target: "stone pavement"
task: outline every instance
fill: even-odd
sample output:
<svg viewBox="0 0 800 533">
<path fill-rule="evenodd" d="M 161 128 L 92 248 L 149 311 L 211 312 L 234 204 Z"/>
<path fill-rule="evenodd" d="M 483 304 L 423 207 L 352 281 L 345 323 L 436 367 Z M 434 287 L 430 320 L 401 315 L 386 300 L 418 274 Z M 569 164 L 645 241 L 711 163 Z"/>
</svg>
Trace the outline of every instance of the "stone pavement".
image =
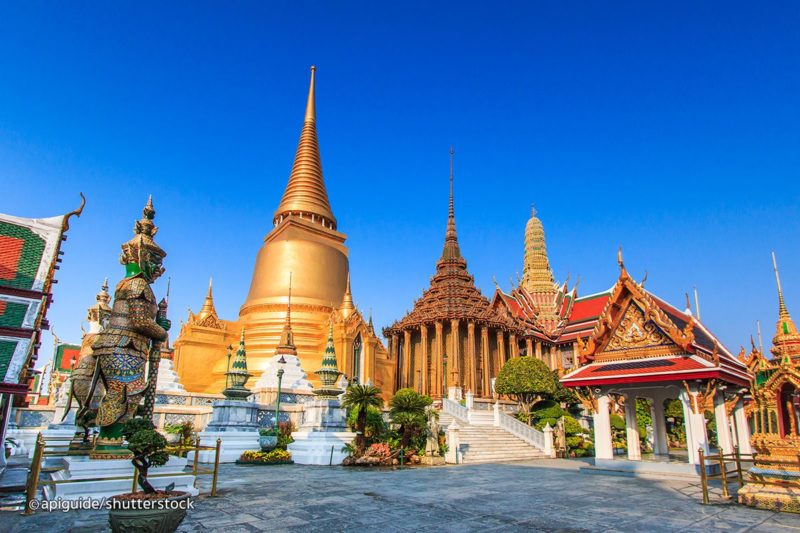
<svg viewBox="0 0 800 533">
<path fill-rule="evenodd" d="M 179 532 L 222 531 L 229 533 L 264 531 L 381 531 L 581 531 L 729 531 L 800 532 L 800 515 L 782 514 L 730 504 L 701 505 L 699 484 L 681 480 L 650 480 L 578 473 L 576 461 L 538 460 L 529 462 L 383 470 L 288 465 L 267 467 L 226 465 L 221 467 L 218 498 L 199 496 Z M 74 511 L 48 513 L 40 512 L 32 518 L 9 512 L 0 514 L 0 531 L 106 531 L 107 511 Z M 209 490 L 210 478 L 202 477 L 201 494 Z"/>
</svg>

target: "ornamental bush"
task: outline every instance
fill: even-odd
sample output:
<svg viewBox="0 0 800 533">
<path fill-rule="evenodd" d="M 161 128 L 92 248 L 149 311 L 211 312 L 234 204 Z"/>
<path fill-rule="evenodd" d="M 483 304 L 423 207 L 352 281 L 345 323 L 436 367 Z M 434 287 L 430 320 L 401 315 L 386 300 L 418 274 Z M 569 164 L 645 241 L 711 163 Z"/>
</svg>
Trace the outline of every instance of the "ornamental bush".
<svg viewBox="0 0 800 533">
<path fill-rule="evenodd" d="M 497 393 L 506 395 L 518 402 L 522 411 L 529 412 L 534 402 L 543 397 L 551 397 L 557 390 L 556 378 L 544 362 L 531 356 L 512 357 L 502 368 L 495 382 L 495 389 Z"/>
<path fill-rule="evenodd" d="M 543 428 L 548 424 L 554 428 L 559 418 L 569 414 L 559 405 L 553 401 L 549 400 L 543 400 L 535 404 L 533 409 L 530 414 L 535 426 L 539 429 Z"/>
<path fill-rule="evenodd" d="M 291 453 L 285 450 L 276 448 L 269 452 L 266 452 L 254 450 L 248 450 L 242 453 L 239 460 L 243 462 L 276 463 L 287 462 L 291 460 Z"/>
</svg>

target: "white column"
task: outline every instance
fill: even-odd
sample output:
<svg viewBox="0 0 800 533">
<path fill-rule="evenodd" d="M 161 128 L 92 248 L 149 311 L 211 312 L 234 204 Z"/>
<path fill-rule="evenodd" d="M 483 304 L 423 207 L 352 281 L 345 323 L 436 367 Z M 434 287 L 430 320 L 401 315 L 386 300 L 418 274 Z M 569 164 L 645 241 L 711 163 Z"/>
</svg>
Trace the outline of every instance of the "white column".
<svg viewBox="0 0 800 533">
<path fill-rule="evenodd" d="M 664 408 L 664 399 L 660 397 L 655 397 L 651 399 L 652 403 L 651 410 L 651 417 L 653 422 L 654 454 L 659 455 L 668 455 L 668 446 L 665 415 Z"/>
<path fill-rule="evenodd" d="M 628 460 L 641 460 L 640 434 L 639 436 L 636 409 L 636 397 L 631 395 L 624 395 L 625 401 L 625 412 Z"/>
<path fill-rule="evenodd" d="M 451 464 L 457 464 L 459 460 L 460 438 L 459 433 L 460 427 L 455 419 L 448 427 L 446 433 L 446 441 L 448 448 L 447 452 L 445 454 L 445 462 Z"/>
<path fill-rule="evenodd" d="M 724 454 L 729 454 L 733 453 L 733 443 L 732 443 L 730 427 L 725 405 L 724 392 L 720 390 L 714 395 L 714 411 L 717 429 L 717 437 L 718 445 Z"/>
<path fill-rule="evenodd" d="M 745 454 L 752 454 L 752 448 L 750 442 L 750 431 L 742 400 L 740 400 L 736 405 L 733 412 L 733 417 L 735 420 L 735 425 L 739 449 L 740 453 Z"/>
<path fill-rule="evenodd" d="M 597 397 L 597 412 L 593 414 L 594 430 L 594 437 L 595 457 L 598 459 L 613 459 L 613 453 L 611 427 L 610 420 L 610 397 L 606 394 L 602 394 Z"/>
<path fill-rule="evenodd" d="M 704 416 L 701 408 L 700 414 L 695 414 L 692 409 L 692 405 L 696 401 L 695 397 L 697 393 L 693 391 L 691 395 L 682 390 L 679 396 L 683 407 L 687 442 L 688 456 L 688 462 L 691 464 L 699 464 L 698 448 L 702 448 L 705 454 L 709 454 L 708 445 L 708 441 Z"/>
<path fill-rule="evenodd" d="M 556 451 L 554 446 L 553 437 L 553 429 L 548 422 L 543 430 L 544 436 L 545 447 L 544 451 L 546 455 L 550 456 L 552 458 L 556 458 Z"/>
</svg>

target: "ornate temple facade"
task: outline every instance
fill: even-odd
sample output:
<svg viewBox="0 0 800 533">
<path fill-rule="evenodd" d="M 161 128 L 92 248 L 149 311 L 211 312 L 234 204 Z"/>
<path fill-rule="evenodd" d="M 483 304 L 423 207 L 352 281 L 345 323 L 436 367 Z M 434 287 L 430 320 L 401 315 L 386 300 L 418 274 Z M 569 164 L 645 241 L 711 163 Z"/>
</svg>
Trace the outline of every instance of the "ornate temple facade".
<svg viewBox="0 0 800 533">
<path fill-rule="evenodd" d="M 396 388 L 410 387 L 436 398 L 443 397 L 451 386 L 471 392 L 477 397 L 492 397 L 492 382 L 507 359 L 519 355 L 519 340 L 523 331 L 509 315 L 498 312 L 475 285 L 473 276 L 468 273 L 466 260 L 461 254 L 457 238 L 454 211 L 453 192 L 452 156 L 451 152 L 450 195 L 447 226 L 443 251 L 429 286 L 415 303 L 412 311 L 382 331 L 389 340 L 389 350 L 396 369 Z"/>
<path fill-rule="evenodd" d="M 739 502 L 767 509 L 800 512 L 800 502 L 797 495 L 800 491 L 800 390 L 800 334 L 785 304 L 776 263 L 775 272 L 778 291 L 779 313 L 771 348 L 772 358 L 768 360 L 753 342 L 749 356 L 745 357 L 743 349 L 740 357 L 754 375 L 751 390 L 753 401 L 746 407 L 753 432 L 751 439 L 753 450 L 756 454 L 755 461 L 748 483 L 738 491 Z"/>
<path fill-rule="evenodd" d="M 713 412 L 716 423 L 718 444 L 725 454 L 732 453 L 735 444 L 744 453 L 749 453 L 749 433 L 743 398 L 751 377 L 747 369 L 688 309 L 682 311 L 644 289 L 643 283 L 634 281 L 625 268 L 619 252 L 620 276 L 587 342 L 579 341 L 579 366 L 560 379 L 563 384 L 574 389 L 594 418 L 595 466 L 601 466 L 614 459 L 610 421 L 610 405 L 620 397 L 624 398 L 628 459 L 637 462 L 642 459 L 635 401 L 640 398 L 650 400 L 655 455 L 667 456 L 668 448 L 664 408 L 666 399 L 678 398 L 683 405 L 688 465 L 699 464 L 698 448 L 708 455 L 709 447 L 705 411 Z M 693 466 L 686 471 L 693 473 Z"/>
<path fill-rule="evenodd" d="M 534 356 L 544 361 L 549 367 L 562 373 L 577 366 L 579 339 L 586 340 L 590 335 L 610 295 L 612 290 L 580 297 L 577 293 L 577 284 L 570 289 L 567 280 L 562 283 L 556 282 L 548 260 L 543 224 L 533 209 L 525 229 L 523 271 L 522 279 L 506 293 L 497 285 L 491 306 L 500 314 L 510 317 L 522 332 L 516 339 L 519 344 L 518 350 L 521 354 Z"/>
<path fill-rule="evenodd" d="M 257 257 L 249 292 L 235 321 L 222 320 L 216 312 L 210 287 L 201 311 L 189 316 L 174 344 L 175 367 L 188 392 L 217 393 L 225 387 L 226 355 L 227 346 L 235 343 L 243 328 L 248 340 L 248 354 L 253 382 L 258 381 L 279 342 L 284 321 L 291 278 L 293 333 L 298 356 L 305 371 L 315 370 L 318 359 L 326 344 L 329 320 L 333 317 L 335 342 L 340 358 L 340 368 L 349 379 L 357 378 L 361 383 L 369 381 L 382 388 L 388 394 L 394 381 L 394 370 L 387 353 L 372 325 L 355 306 L 350 292 L 348 251 L 329 202 L 323 177 L 316 128 L 315 89 L 313 66 L 304 122 L 293 166 L 281 201 L 273 216 L 273 228 L 266 236 Z"/>
</svg>

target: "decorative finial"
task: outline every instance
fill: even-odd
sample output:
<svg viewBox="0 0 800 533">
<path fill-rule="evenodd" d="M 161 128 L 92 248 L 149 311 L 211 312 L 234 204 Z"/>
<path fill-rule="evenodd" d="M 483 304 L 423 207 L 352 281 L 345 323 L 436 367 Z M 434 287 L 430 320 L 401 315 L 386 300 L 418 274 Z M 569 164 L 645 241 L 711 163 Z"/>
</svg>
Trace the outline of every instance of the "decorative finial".
<svg viewBox="0 0 800 533">
<path fill-rule="evenodd" d="M 701 319 L 699 302 L 699 298 L 698 293 L 696 285 L 695 287 L 693 287 L 695 303 L 695 313 L 698 320 L 700 320 Z"/>
<path fill-rule="evenodd" d="M 531 203 L 531 217 L 535 217 L 537 213 L 537 211 L 535 207 L 535 204 Z"/>
<path fill-rule="evenodd" d="M 450 152 L 449 199 L 448 214 L 448 219 L 446 232 L 445 245 L 443 250 L 442 259 L 457 259 L 461 257 L 457 239 L 454 211 L 454 196 L 453 189 L 454 173 L 453 169 L 454 165 L 454 150 L 451 145 Z"/>
<path fill-rule="evenodd" d="M 691 309 L 691 305 L 688 292 L 686 292 L 685 295 L 685 305 L 686 305 L 685 309 L 685 313 L 690 315 L 692 314 Z"/>
<path fill-rule="evenodd" d="M 308 96 L 307 107 L 305 117 L 305 122 L 315 122 L 315 75 L 316 67 L 311 65 L 311 71 L 310 84 Z"/>
<path fill-rule="evenodd" d="M 784 301 L 780 279 L 777 265 L 775 252 L 773 250 L 772 254 L 772 258 L 777 287 L 779 300 L 779 314 L 780 318 L 789 318 L 789 314 Z"/>
<path fill-rule="evenodd" d="M 643 289 L 648 278 L 649 271 L 646 270 L 644 275 L 640 283 L 640 285 Z"/>
<path fill-rule="evenodd" d="M 85 197 L 83 193 L 79 191 L 81 202 L 78 208 L 70 212 L 65 215 L 62 224 L 62 231 L 67 232 L 69 228 L 69 220 L 72 216 L 76 216 L 80 218 L 86 203 Z"/>
<path fill-rule="evenodd" d="M 617 258 L 619 266 L 623 271 L 625 268 L 623 260 L 622 250 L 622 246 L 620 244 L 618 251 L 618 256 Z"/>
</svg>

